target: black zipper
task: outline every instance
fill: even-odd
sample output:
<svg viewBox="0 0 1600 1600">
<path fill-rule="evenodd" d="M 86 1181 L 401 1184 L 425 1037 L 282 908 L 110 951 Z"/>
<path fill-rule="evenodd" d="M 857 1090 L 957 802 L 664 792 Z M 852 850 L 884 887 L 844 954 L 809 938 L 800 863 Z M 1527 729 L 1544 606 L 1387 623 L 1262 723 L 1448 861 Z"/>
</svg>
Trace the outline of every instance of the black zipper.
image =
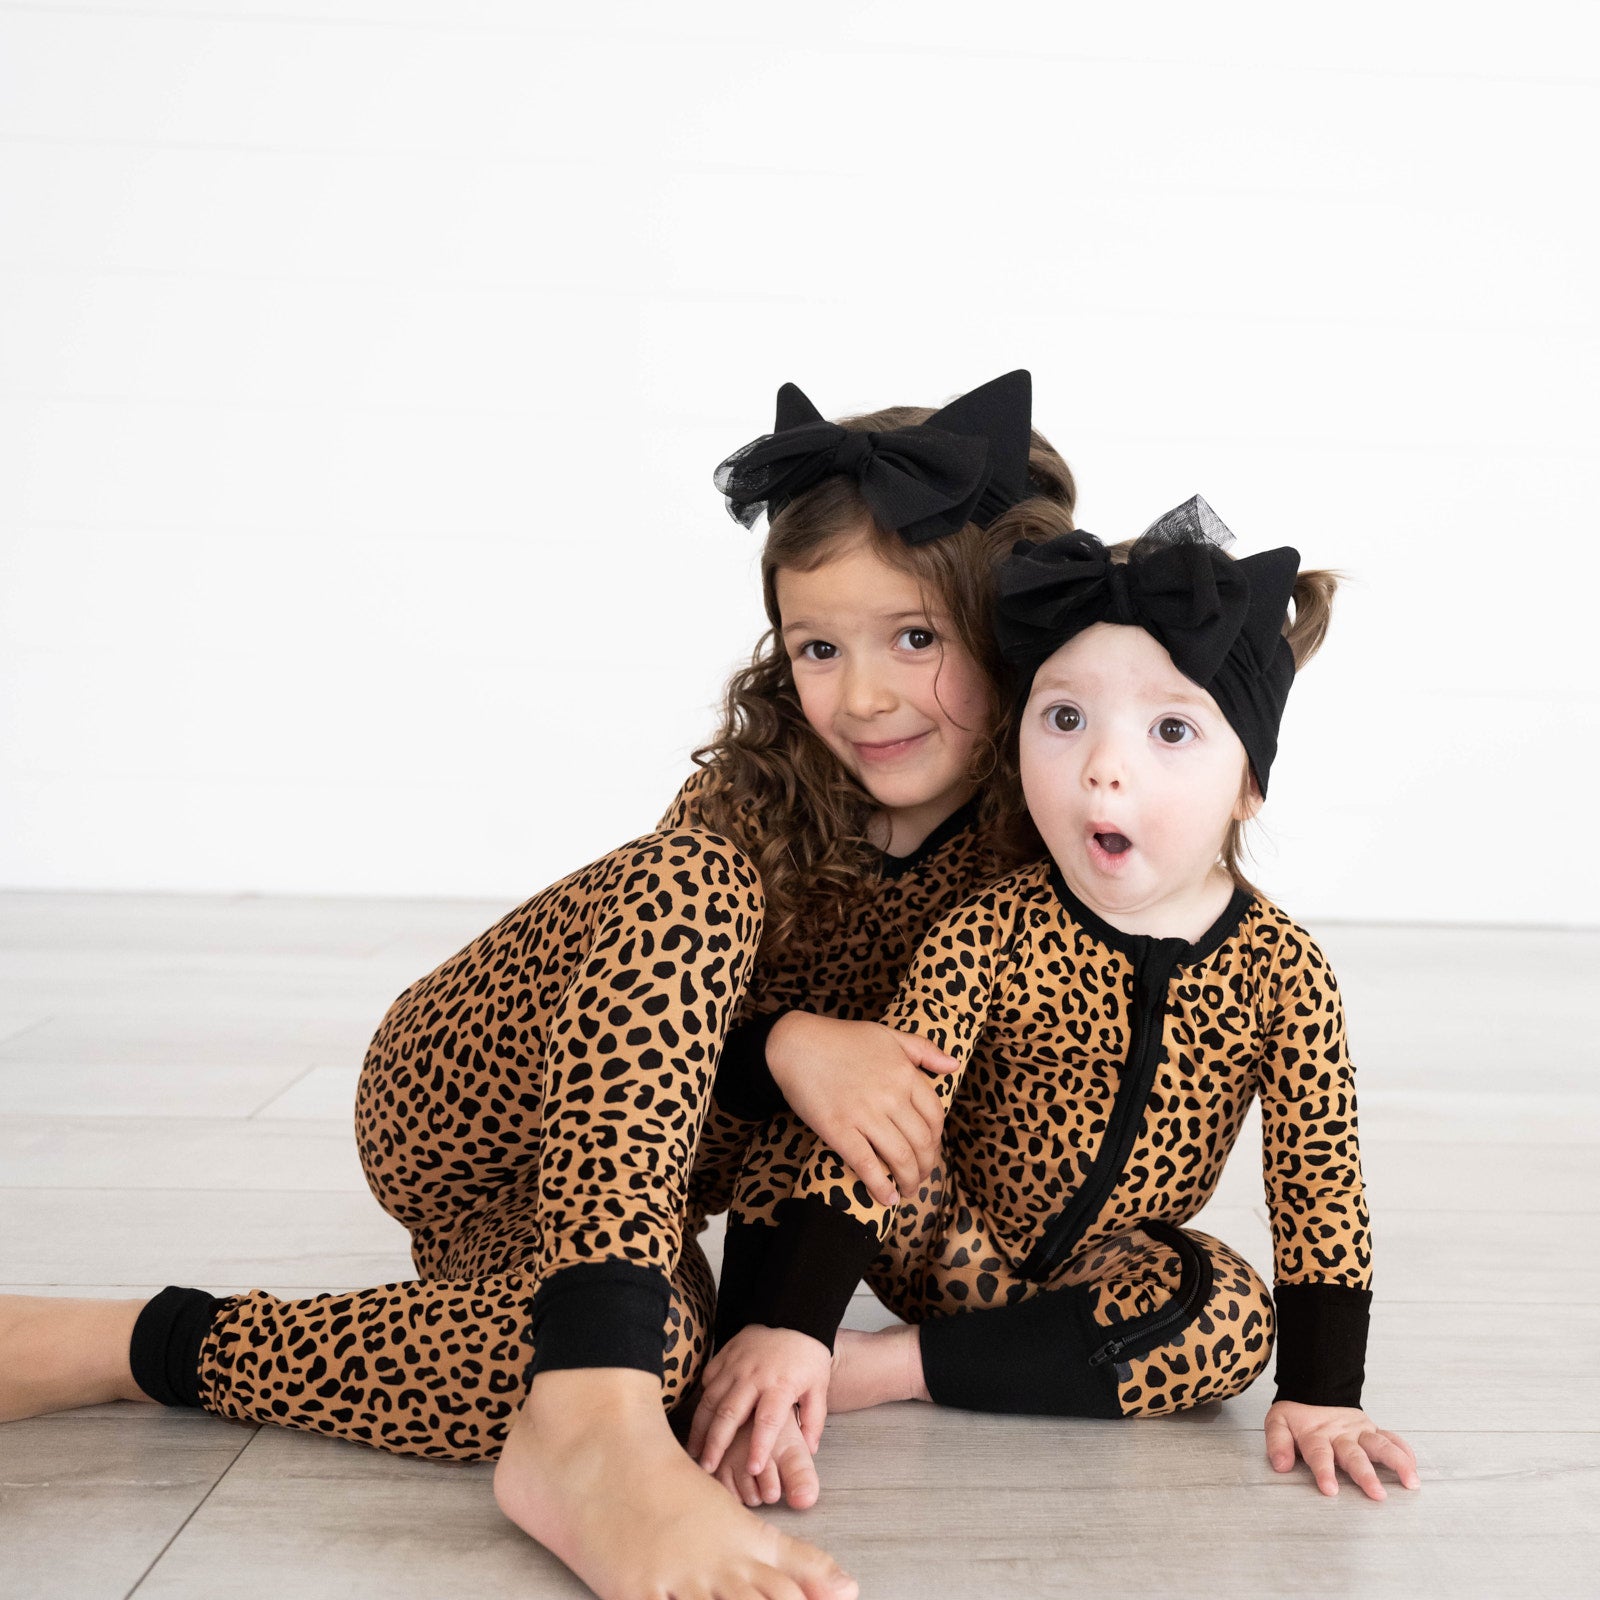
<svg viewBox="0 0 1600 1600">
<path fill-rule="evenodd" d="M 1170 1340 L 1172 1327 L 1187 1326 L 1210 1295 L 1213 1277 L 1210 1256 L 1183 1231 L 1164 1222 L 1149 1220 L 1137 1224 L 1141 1230 L 1172 1246 L 1180 1256 L 1181 1270 L 1179 1287 L 1167 1305 L 1160 1310 L 1116 1325 L 1115 1336 L 1090 1354 L 1088 1365 L 1095 1367 L 1120 1356 L 1130 1346 L 1139 1346 L 1133 1354 L 1141 1354 Z"/>
<path fill-rule="evenodd" d="M 1050 1223 L 1019 1269 L 1024 1276 L 1041 1281 L 1051 1273 L 1086 1230 L 1120 1180 L 1141 1123 L 1160 1058 L 1163 1039 L 1167 986 L 1180 957 L 1192 948 L 1182 939 L 1148 939 L 1140 936 L 1134 944 L 1129 1049 L 1124 1072 L 1098 1154 L 1083 1185 Z"/>
</svg>

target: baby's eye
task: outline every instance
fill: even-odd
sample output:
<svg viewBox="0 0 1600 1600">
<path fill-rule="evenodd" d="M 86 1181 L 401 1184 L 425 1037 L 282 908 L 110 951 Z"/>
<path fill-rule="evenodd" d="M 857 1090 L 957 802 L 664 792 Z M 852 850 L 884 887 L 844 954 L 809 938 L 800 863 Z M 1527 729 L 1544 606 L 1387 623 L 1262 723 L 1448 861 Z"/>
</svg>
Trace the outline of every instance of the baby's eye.
<svg viewBox="0 0 1600 1600">
<path fill-rule="evenodd" d="M 931 647 L 937 640 L 937 635 L 928 627 L 911 627 L 901 631 L 897 638 L 910 641 L 910 648 L 915 651 L 922 651 Z"/>
<path fill-rule="evenodd" d="M 1083 714 L 1079 708 L 1069 705 L 1058 705 L 1050 708 L 1046 713 L 1047 723 L 1057 731 L 1067 733 L 1078 731 L 1083 725 Z"/>
<path fill-rule="evenodd" d="M 825 641 L 811 640 L 802 645 L 797 653 L 797 658 L 818 661 L 831 660 L 837 651 L 837 647 Z M 813 650 L 819 653 L 812 654 Z"/>
<path fill-rule="evenodd" d="M 1179 717 L 1169 716 L 1158 720 L 1153 730 L 1157 738 L 1168 745 L 1180 745 L 1191 741 L 1198 735 L 1192 724 Z"/>
</svg>

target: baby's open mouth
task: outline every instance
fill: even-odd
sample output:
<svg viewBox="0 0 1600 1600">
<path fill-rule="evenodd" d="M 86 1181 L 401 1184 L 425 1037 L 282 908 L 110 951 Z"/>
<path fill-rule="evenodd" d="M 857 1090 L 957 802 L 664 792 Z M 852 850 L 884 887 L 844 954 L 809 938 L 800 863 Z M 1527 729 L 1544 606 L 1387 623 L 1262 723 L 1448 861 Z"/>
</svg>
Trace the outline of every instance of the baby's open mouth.
<svg viewBox="0 0 1600 1600">
<path fill-rule="evenodd" d="M 1124 835 L 1118 832 L 1096 832 L 1093 837 L 1103 850 L 1112 855 L 1118 855 L 1131 848 L 1131 841 Z"/>
</svg>

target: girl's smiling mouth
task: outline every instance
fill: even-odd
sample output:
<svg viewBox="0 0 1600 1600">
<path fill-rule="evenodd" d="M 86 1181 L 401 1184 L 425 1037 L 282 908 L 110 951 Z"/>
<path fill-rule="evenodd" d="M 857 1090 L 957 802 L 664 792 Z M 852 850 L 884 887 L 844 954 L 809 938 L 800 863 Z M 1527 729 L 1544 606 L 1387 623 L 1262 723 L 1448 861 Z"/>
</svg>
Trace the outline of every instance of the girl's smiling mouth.
<svg viewBox="0 0 1600 1600">
<path fill-rule="evenodd" d="M 891 760 L 915 748 L 933 730 L 925 730 L 924 732 L 901 740 L 881 743 L 866 743 L 851 741 L 853 748 L 862 759 L 871 762 Z"/>
</svg>

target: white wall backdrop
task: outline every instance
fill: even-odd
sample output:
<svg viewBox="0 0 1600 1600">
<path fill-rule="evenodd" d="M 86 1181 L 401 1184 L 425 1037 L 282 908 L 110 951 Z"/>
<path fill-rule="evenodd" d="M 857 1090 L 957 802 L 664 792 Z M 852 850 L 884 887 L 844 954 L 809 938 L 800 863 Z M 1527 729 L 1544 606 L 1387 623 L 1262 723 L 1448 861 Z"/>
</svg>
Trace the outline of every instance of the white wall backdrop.
<svg viewBox="0 0 1600 1600">
<path fill-rule="evenodd" d="M 774 388 L 793 378 L 830 414 L 895 402 L 935 403 L 1017 364 L 1034 370 L 1037 419 L 1080 475 L 1082 525 L 1115 539 L 1199 490 L 1251 550 L 1286 541 L 1351 575 L 1327 650 L 1294 691 L 1258 864 L 1261 881 L 1301 917 L 1590 924 L 1600 919 L 1590 780 L 1600 743 L 1594 658 L 1600 401 L 1593 151 L 1600 146 L 1600 65 L 1593 5 L 1267 4 L 528 4 L 513 0 L 0 4 L 0 884 L 30 887 L 520 896 L 654 822 L 713 723 L 720 682 L 761 631 L 754 535 L 729 522 L 709 481 L 716 460 L 768 426 Z"/>
</svg>

